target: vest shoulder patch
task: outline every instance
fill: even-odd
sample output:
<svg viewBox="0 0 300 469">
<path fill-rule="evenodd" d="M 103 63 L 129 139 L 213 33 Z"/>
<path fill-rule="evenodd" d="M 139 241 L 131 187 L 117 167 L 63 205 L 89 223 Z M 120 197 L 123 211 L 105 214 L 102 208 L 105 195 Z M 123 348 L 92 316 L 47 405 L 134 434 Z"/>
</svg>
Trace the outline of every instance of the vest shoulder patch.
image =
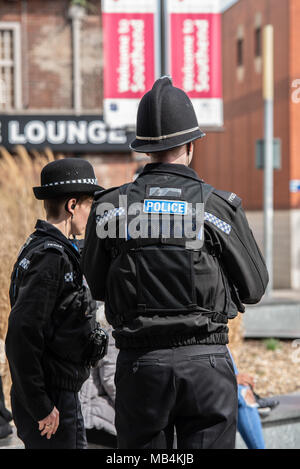
<svg viewBox="0 0 300 469">
<path fill-rule="evenodd" d="M 225 191 L 217 190 L 215 188 L 214 192 L 215 194 L 224 200 L 230 205 L 234 208 L 236 209 L 241 205 L 242 201 L 243 200 L 234 193 Z"/>
<path fill-rule="evenodd" d="M 210 213 L 206 212 L 205 213 L 205 221 L 210 223 L 214 225 L 226 234 L 229 235 L 230 235 L 232 228 L 230 224 Z"/>
<path fill-rule="evenodd" d="M 54 241 L 49 241 L 49 240 L 44 243 L 44 249 L 53 249 L 58 251 L 62 253 L 64 252 L 64 248 L 61 244 L 57 243 Z"/>
</svg>

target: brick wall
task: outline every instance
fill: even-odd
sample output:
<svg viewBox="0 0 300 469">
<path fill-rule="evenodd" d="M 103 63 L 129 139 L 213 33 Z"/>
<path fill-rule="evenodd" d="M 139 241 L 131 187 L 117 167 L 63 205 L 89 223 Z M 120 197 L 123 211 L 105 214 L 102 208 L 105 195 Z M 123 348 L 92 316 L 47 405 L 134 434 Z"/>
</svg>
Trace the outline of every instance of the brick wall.
<svg viewBox="0 0 300 469">
<path fill-rule="evenodd" d="M 262 73 L 254 53 L 254 35 L 257 18 L 260 17 L 262 26 L 270 23 L 274 25 L 275 38 L 275 136 L 282 139 L 282 169 L 275 172 L 275 203 L 276 209 L 285 209 L 290 207 L 289 181 L 290 177 L 289 126 L 289 16 L 289 0 L 240 0 L 237 4 L 225 12 L 222 25 L 224 112 L 225 121 L 224 130 L 218 133 L 211 133 L 202 141 L 197 143 L 194 163 L 194 167 L 204 179 L 221 189 L 233 191 L 239 194 L 243 199 L 245 207 L 250 210 L 261 210 L 263 205 L 263 171 L 255 169 L 255 140 L 263 138 L 263 119 L 264 113 L 262 93 Z M 244 39 L 244 66 L 242 70 L 237 70 L 237 35 L 242 30 Z"/>
<path fill-rule="evenodd" d="M 11 2 L 2 0 L 0 4 L 0 21 L 10 21 L 19 22 L 21 26 L 22 60 L 23 108 L 28 109 L 45 110 L 43 109 L 68 110 L 72 109 L 72 45 L 71 22 L 68 16 L 69 0 L 27 0 Z M 102 87 L 102 42 L 100 2 L 96 0 L 90 0 L 89 3 L 91 7 L 82 23 L 81 51 L 82 67 L 82 94 L 83 110 L 92 110 L 102 112 L 102 102 L 103 98 Z"/>
<path fill-rule="evenodd" d="M 93 164 L 98 180 L 99 184 L 105 188 L 115 187 L 132 181 L 133 176 L 136 170 L 141 164 L 144 165 L 145 161 L 140 162 L 136 161 L 133 155 L 129 154 L 112 155 L 106 154 L 102 154 L 98 156 L 87 156 L 87 159 Z"/>
<path fill-rule="evenodd" d="M 291 87 L 294 80 L 298 80 L 299 83 L 297 87 L 300 90 L 300 58 L 299 54 L 300 32 L 299 23 L 300 25 L 300 2 L 296 0 L 290 0 L 290 7 L 289 11 L 290 17 L 290 46 L 289 50 L 290 62 L 289 66 L 290 78 L 290 112 L 289 116 L 290 132 L 290 143 L 291 174 L 290 179 L 295 179 L 300 180 L 300 135 L 299 131 L 300 115 L 300 102 L 296 103 L 292 101 L 292 93 L 297 90 Z M 296 194 L 291 194 L 291 207 L 300 209 L 300 193 Z M 300 97 L 300 91 L 297 94 L 298 101 Z"/>
<path fill-rule="evenodd" d="M 50 112 L 72 112 L 73 103 L 72 90 L 73 81 L 72 72 L 72 37 L 71 22 L 68 16 L 69 0 L 17 0 L 13 2 L 1 0 L 0 5 L 0 21 L 11 21 L 20 23 L 21 29 L 22 57 L 22 83 L 23 107 L 24 111 L 28 111 L 45 113 Z M 101 6 L 99 0 L 89 0 L 89 8 L 82 22 L 81 37 L 82 106 L 84 112 L 91 111 L 101 115 L 103 107 L 103 72 Z M 105 187 L 120 185 L 131 180 L 136 168 L 136 164 L 129 151 L 124 155 L 93 155 L 90 159 L 94 162 L 100 183 Z"/>
</svg>

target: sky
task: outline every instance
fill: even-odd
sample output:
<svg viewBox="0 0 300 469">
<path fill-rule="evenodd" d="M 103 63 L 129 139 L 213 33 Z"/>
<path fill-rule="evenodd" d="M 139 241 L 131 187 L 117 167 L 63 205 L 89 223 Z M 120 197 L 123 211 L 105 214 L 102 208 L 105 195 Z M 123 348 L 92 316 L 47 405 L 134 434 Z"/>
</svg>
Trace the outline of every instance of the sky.
<svg viewBox="0 0 300 469">
<path fill-rule="evenodd" d="M 237 0 L 222 0 L 223 5 L 223 9 L 225 9 L 229 7 L 234 3 L 236 3 Z"/>
</svg>

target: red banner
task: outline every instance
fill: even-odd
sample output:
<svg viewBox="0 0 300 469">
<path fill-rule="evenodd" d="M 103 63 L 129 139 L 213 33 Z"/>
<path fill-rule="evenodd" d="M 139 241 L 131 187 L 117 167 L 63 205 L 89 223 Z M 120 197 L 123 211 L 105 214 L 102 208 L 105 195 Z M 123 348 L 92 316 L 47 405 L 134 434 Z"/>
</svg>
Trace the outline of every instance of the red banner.
<svg viewBox="0 0 300 469">
<path fill-rule="evenodd" d="M 169 36 L 169 72 L 173 79 L 174 85 L 185 90 L 193 101 L 200 125 L 205 126 L 223 126 L 222 81 L 221 54 L 221 15 L 220 2 L 216 0 L 167 0 L 167 5 Z"/>
<path fill-rule="evenodd" d="M 105 119 L 108 126 L 115 127 L 134 126 L 136 122 L 136 116 L 139 100 L 147 91 L 151 89 L 159 71 L 156 71 L 156 55 L 155 32 L 157 17 L 157 0 L 103 0 L 104 65 L 104 103 Z"/>
</svg>

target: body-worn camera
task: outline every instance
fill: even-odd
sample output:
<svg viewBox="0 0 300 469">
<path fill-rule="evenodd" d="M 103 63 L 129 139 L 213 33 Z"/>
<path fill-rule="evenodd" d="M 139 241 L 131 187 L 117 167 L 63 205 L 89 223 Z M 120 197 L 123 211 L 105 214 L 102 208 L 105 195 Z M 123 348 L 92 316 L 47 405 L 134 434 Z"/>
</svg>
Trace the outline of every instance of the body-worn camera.
<svg viewBox="0 0 300 469">
<path fill-rule="evenodd" d="M 107 354 L 108 344 L 109 340 L 109 336 L 105 330 L 101 328 L 99 323 L 97 323 L 96 327 L 90 334 L 87 346 L 84 354 L 85 358 L 85 365 L 89 367 L 96 367 L 101 359 Z"/>
</svg>

